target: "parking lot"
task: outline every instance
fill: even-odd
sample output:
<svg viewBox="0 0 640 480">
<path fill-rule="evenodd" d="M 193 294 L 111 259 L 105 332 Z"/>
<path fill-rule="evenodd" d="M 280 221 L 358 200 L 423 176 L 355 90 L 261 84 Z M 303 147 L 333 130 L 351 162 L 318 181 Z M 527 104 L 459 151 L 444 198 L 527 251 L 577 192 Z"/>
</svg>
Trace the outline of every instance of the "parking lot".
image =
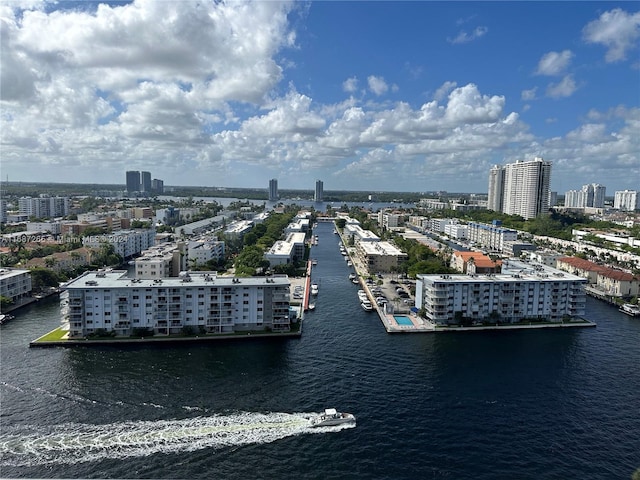
<svg viewBox="0 0 640 480">
<path fill-rule="evenodd" d="M 410 293 L 410 289 L 412 285 L 411 281 L 407 279 L 398 279 L 396 275 L 387 274 L 383 275 L 376 275 L 376 280 L 366 280 L 365 282 L 376 303 L 381 306 L 385 303 L 393 307 L 396 312 L 407 312 L 415 305 L 414 298 Z"/>
</svg>

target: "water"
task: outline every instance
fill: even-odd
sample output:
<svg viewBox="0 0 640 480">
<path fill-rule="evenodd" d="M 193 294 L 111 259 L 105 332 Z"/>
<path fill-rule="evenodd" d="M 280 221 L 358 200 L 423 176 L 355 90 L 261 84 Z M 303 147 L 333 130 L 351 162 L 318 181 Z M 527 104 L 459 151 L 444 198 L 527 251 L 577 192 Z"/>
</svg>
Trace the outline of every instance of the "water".
<svg viewBox="0 0 640 480">
<path fill-rule="evenodd" d="M 315 311 L 307 313 L 302 338 L 296 340 L 235 342 L 182 346 L 109 347 L 89 349 L 28 349 L 28 342 L 58 325 L 57 304 L 51 300 L 26 309 L 0 331 L 0 423 L 0 477 L 111 478 L 244 478 L 509 479 L 628 479 L 640 463 L 640 321 L 619 313 L 612 307 L 588 298 L 588 318 L 599 323 L 597 328 L 583 329 L 408 335 L 387 335 L 376 315 L 362 311 L 330 224 L 321 224 L 316 232 L 321 239 L 311 254 L 319 260 L 313 278 L 319 285 Z M 309 429 L 307 419 L 327 406 L 356 414 L 357 426 Z"/>
</svg>

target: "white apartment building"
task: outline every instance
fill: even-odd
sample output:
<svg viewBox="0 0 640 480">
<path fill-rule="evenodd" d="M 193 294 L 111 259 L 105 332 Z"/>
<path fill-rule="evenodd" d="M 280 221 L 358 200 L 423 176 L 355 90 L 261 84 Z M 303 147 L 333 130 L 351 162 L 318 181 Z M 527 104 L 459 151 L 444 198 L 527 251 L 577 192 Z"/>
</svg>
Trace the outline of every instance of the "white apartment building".
<svg viewBox="0 0 640 480">
<path fill-rule="evenodd" d="M 342 233 L 344 238 L 348 240 L 353 240 L 355 244 L 362 242 L 379 242 L 380 238 L 375 234 L 369 230 L 365 230 L 358 224 L 347 223 L 344 228 Z"/>
<path fill-rule="evenodd" d="M 458 224 L 459 220 L 455 218 L 432 218 L 429 223 L 429 229 L 435 232 L 444 233 L 446 225 Z"/>
<path fill-rule="evenodd" d="M 640 209 L 640 196 L 636 190 L 625 190 L 621 191 L 616 191 L 614 198 L 614 208 L 620 210 L 631 211 L 635 210 Z"/>
<path fill-rule="evenodd" d="M 356 256 L 359 260 L 367 269 L 369 273 L 378 272 L 389 272 L 398 267 L 407 260 L 408 255 L 390 243 L 385 241 L 378 241 L 372 242 L 364 241 L 360 241 L 356 243 Z"/>
<path fill-rule="evenodd" d="M 253 228 L 253 222 L 249 220 L 239 220 L 241 221 L 236 221 L 229 225 L 224 232 L 224 236 L 231 239 L 240 239 Z"/>
<path fill-rule="evenodd" d="M 31 197 L 22 197 L 18 199 L 18 203 L 19 213 L 26 215 L 29 217 L 44 218 L 59 217 L 67 215 L 69 212 L 69 197 L 52 197 L 44 196 L 35 198 Z"/>
<path fill-rule="evenodd" d="M 108 243 L 114 247 L 114 252 L 124 258 L 128 258 L 138 254 L 154 245 L 156 232 L 152 229 L 137 229 L 133 230 L 125 230 L 112 233 L 93 236 L 84 236 L 82 241 L 84 246 L 95 248 L 99 248 L 104 243 Z"/>
<path fill-rule="evenodd" d="M 502 251 L 505 247 L 506 242 L 513 242 L 517 240 L 517 231 L 501 227 L 498 223 L 494 222 L 492 225 L 474 222 L 470 222 L 467 226 L 467 239 L 471 242 L 480 247 L 498 251 Z"/>
<path fill-rule="evenodd" d="M 31 274 L 29 270 L 24 270 L 8 268 L 2 268 L 0 271 L 0 296 L 1 296 L 11 299 L 14 303 L 19 304 L 21 300 L 31 295 L 32 287 Z"/>
<path fill-rule="evenodd" d="M 305 251 L 305 242 L 306 234 L 302 232 L 293 232 L 288 234 L 285 240 L 276 241 L 268 251 L 264 255 L 265 259 L 268 260 L 271 266 L 293 263 L 300 260 L 304 259 Z"/>
<path fill-rule="evenodd" d="M 90 271 L 67 283 L 61 296 L 62 328 L 69 331 L 69 338 L 82 338 L 100 329 L 126 336 L 130 335 L 137 328 L 153 330 L 156 335 L 178 334 L 187 326 L 204 333 L 232 333 L 242 331 L 270 331 L 286 332 L 290 330 L 289 304 L 290 280 L 285 276 L 257 277 L 243 278 L 219 277 L 213 272 L 182 273 L 180 277 L 151 280 L 129 278 L 125 270 Z"/>
<path fill-rule="evenodd" d="M 177 277 L 181 271 L 187 270 L 187 258 L 185 254 L 185 245 L 183 241 L 178 243 L 157 245 L 145 250 L 140 257 L 135 259 L 135 279 L 155 279 L 173 277 Z"/>
<path fill-rule="evenodd" d="M 304 232 L 308 232 L 310 229 L 310 219 L 295 217 L 292 222 L 288 224 L 284 231 L 285 233 Z"/>
<path fill-rule="evenodd" d="M 416 285 L 416 307 L 420 309 L 424 308 L 426 317 L 433 322 L 441 325 L 459 323 L 463 317 L 473 322 L 509 323 L 538 320 L 557 322 L 567 317 L 580 317 L 584 315 L 586 302 L 585 285 L 586 279 L 542 265 L 533 265 L 509 259 L 508 265 L 503 264 L 503 273 L 488 275 L 418 275 Z"/>
<path fill-rule="evenodd" d="M 419 206 L 430 210 L 443 210 L 449 207 L 448 202 L 443 202 L 438 199 L 421 199 L 419 202 Z"/>
<path fill-rule="evenodd" d="M 571 190 L 566 192 L 565 197 L 565 207 L 572 208 L 604 208 L 604 203 L 606 192 L 606 187 L 602 186 L 603 185 L 593 183 L 593 184 L 584 185 L 581 190 Z"/>
<path fill-rule="evenodd" d="M 468 226 L 459 224 L 446 224 L 444 230 L 444 234 L 448 236 L 453 239 L 466 239 L 468 236 Z"/>
<path fill-rule="evenodd" d="M 48 222 L 27 222 L 26 226 L 27 232 L 46 232 L 50 233 L 54 235 L 59 235 L 61 232 L 61 225 L 62 225 L 60 221 L 52 221 Z"/>
<path fill-rule="evenodd" d="M 180 226 L 175 228 L 176 234 L 181 235 L 188 236 L 200 234 L 212 229 L 216 229 L 221 227 L 227 217 L 223 215 L 219 215 L 217 216 L 208 218 Z"/>
<path fill-rule="evenodd" d="M 382 209 L 377 215 L 377 223 L 385 229 L 391 229 L 401 227 L 404 221 L 404 215 L 384 212 Z"/>
<path fill-rule="evenodd" d="M 415 216 L 411 215 L 413 216 L 409 216 L 409 221 L 408 219 L 409 224 L 413 226 L 418 227 L 418 229 L 422 229 L 428 227 L 429 223 L 429 219 L 427 217 L 421 216 Z"/>
<path fill-rule="evenodd" d="M 551 166 L 551 162 L 544 161 L 540 156 L 531 161 L 518 161 L 514 163 L 507 164 L 503 167 L 495 166 L 490 170 L 489 187 L 488 208 L 512 215 L 519 215 L 526 219 L 534 218 L 541 213 L 545 213 L 549 210 Z M 500 203 L 501 209 L 495 210 Z M 502 182 L 502 189 L 498 188 Z M 502 168 L 504 173 L 499 173 Z"/>
<path fill-rule="evenodd" d="M 187 249 L 188 267 L 191 268 L 203 265 L 212 260 L 219 261 L 225 258 L 225 242 L 212 239 L 201 239 L 187 242 Z"/>
</svg>

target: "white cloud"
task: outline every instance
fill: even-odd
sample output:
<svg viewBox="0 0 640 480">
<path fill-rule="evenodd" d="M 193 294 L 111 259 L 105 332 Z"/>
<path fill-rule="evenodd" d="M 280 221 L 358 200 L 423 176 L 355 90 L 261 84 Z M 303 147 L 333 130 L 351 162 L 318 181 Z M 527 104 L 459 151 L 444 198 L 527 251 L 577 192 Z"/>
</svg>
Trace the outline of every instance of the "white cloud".
<svg viewBox="0 0 640 480">
<path fill-rule="evenodd" d="M 447 97 L 450 91 L 456 87 L 457 83 L 454 81 L 447 81 L 438 88 L 434 94 L 433 98 L 437 101 L 441 101 Z"/>
<path fill-rule="evenodd" d="M 588 43 L 596 43 L 601 44 L 608 48 L 605 58 L 607 62 L 615 62 L 624 60 L 630 50 L 637 48 L 637 41 L 640 36 L 640 12 L 630 14 L 621 9 L 617 8 L 603 13 L 598 19 L 591 22 L 584 27 L 583 32 L 583 38 Z"/>
<path fill-rule="evenodd" d="M 477 26 L 470 34 L 464 31 L 460 31 L 455 38 L 447 38 L 448 43 L 457 44 L 468 43 L 473 41 L 484 36 L 488 32 L 488 28 L 484 26 Z"/>
<path fill-rule="evenodd" d="M 530 101 L 535 100 L 536 97 L 537 87 L 527 90 L 523 90 L 521 93 L 521 99 L 525 101 Z"/>
<path fill-rule="evenodd" d="M 368 86 L 370 91 L 376 95 L 379 96 L 385 93 L 389 90 L 389 87 L 385 81 L 384 78 L 372 75 L 368 77 Z"/>
<path fill-rule="evenodd" d="M 566 69 L 570 62 L 574 54 L 569 50 L 565 50 L 561 52 L 549 52 L 542 57 L 539 62 L 537 67 L 536 74 L 543 75 L 553 76 L 562 74 Z"/>
<path fill-rule="evenodd" d="M 344 91 L 347 92 L 352 93 L 356 91 L 358 86 L 358 82 L 357 77 L 351 77 L 344 81 L 342 85 Z"/>
<path fill-rule="evenodd" d="M 498 119 L 506 102 L 504 96 L 497 96 L 489 97 L 485 95 L 481 95 L 476 86 L 472 84 L 467 85 L 453 90 L 449 96 L 449 100 L 446 109 L 445 118 L 457 122 L 469 122 L 473 123 L 478 122 L 494 121 Z"/>
<path fill-rule="evenodd" d="M 568 97 L 572 95 L 578 88 L 575 81 L 571 75 L 567 75 L 558 83 L 553 83 L 549 84 L 546 91 L 546 95 L 553 98 L 557 98 Z"/>
</svg>

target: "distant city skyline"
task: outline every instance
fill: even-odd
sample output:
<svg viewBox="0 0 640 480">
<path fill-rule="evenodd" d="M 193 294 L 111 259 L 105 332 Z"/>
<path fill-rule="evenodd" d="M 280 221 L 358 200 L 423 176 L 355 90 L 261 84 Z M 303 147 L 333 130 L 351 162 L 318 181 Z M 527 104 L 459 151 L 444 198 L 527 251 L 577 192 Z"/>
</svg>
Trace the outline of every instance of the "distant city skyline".
<svg viewBox="0 0 640 480">
<path fill-rule="evenodd" d="M 595 183 L 605 185 L 608 192 L 640 189 L 640 102 L 638 91 L 640 8 L 636 2 L 280 2 L 146 1 L 106 3 L 36 1 L 0 2 L 3 25 L 0 104 L 1 177 L 30 182 L 120 183 L 125 170 L 149 171 L 173 185 L 265 188 L 266 179 L 278 177 L 280 189 L 305 189 L 320 177 L 331 190 L 487 192 L 486 174 L 492 166 L 541 157 L 554 164 L 550 189 L 561 193 Z"/>
</svg>

